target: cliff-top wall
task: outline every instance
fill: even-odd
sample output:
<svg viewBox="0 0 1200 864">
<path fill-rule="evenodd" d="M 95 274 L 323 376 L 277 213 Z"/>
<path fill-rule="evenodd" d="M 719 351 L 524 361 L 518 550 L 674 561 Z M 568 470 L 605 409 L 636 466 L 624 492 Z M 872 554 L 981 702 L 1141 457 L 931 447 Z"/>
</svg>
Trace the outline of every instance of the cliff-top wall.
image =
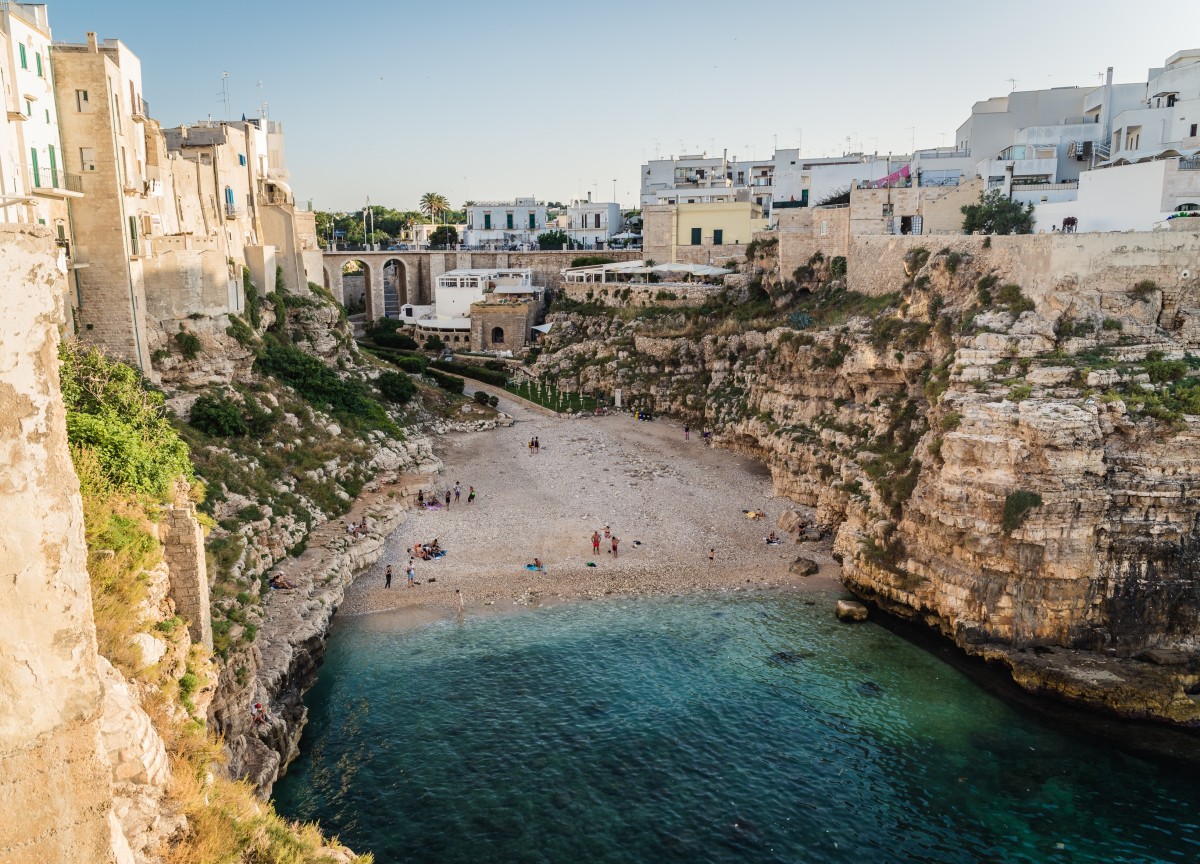
<svg viewBox="0 0 1200 864">
<path fill-rule="evenodd" d="M 57 373 L 57 324 L 61 319 L 64 274 L 56 267 L 56 250 L 48 230 L 3 225 L 0 234 L 0 334 L 0 525 L 0 607 L 5 610 L 0 636 L 0 814 L 0 860 L 6 864 L 117 860 L 113 839 L 124 842 L 111 811 L 109 773 L 100 742 L 102 699 L 78 484 L 70 460 Z"/>
</svg>

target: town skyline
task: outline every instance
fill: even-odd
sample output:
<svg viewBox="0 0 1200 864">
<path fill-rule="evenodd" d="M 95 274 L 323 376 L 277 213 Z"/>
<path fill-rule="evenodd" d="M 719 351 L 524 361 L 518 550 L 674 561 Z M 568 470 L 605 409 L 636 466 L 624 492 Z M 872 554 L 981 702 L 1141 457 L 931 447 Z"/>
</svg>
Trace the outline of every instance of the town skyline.
<svg viewBox="0 0 1200 864">
<path fill-rule="evenodd" d="M 613 198 L 624 207 L 637 206 L 637 166 L 651 159 L 703 152 L 758 159 L 786 146 L 814 159 L 856 151 L 882 153 L 949 145 L 975 102 L 1016 90 L 1095 85 L 1110 64 L 1117 82 L 1144 80 L 1146 71 L 1183 47 L 1177 35 L 1200 23 L 1200 10 L 1181 6 L 1171 32 L 1131 32 L 1119 46 L 1109 38 L 1117 3 L 1095 3 L 1086 21 L 1067 10 L 1017 3 L 1006 15 L 1026 9 L 1032 25 L 1028 55 L 1013 50 L 1013 40 L 993 38 L 985 13 L 961 14 L 961 7 L 934 1 L 914 7 L 906 20 L 877 28 L 844 21 L 839 10 L 811 10 L 767 2 L 736 23 L 715 3 L 696 4 L 685 23 L 662 4 L 648 10 L 617 1 L 603 17 L 531 3 L 516 13 L 469 2 L 451 12 L 406 4 L 360 3 L 358 24 L 339 29 L 320 22 L 328 6 L 268 3 L 249 8 L 218 3 L 212 16 L 183 18 L 168 8 L 149 18 L 141 5 L 118 3 L 98 8 L 81 0 L 55 0 L 48 4 L 56 42 L 81 43 L 87 31 L 122 40 L 141 60 L 152 115 L 164 125 L 259 116 L 261 110 L 284 126 L 297 199 L 322 210 L 358 210 L 366 201 L 409 210 L 424 192 L 439 191 L 457 208 L 467 200 Z M 912 53 L 913 33 L 938 39 L 944 50 Z M 857 7 L 855 22 L 868 21 L 887 7 L 872 1 Z M 245 25 L 230 33 L 222 10 L 237 14 Z M 164 16 L 174 29 L 185 38 L 163 40 Z M 1033 50 L 1042 38 L 1057 39 L 1054 52 Z M 575 54 L 581 33 L 588 48 Z M 648 38 L 630 37 L 629 26 Z"/>
</svg>

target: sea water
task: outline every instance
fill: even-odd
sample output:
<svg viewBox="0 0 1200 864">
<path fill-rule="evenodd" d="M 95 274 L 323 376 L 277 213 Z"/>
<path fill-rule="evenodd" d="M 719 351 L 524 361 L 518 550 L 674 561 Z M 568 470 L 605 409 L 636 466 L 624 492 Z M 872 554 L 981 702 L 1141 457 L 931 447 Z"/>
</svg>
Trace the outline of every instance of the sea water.
<svg viewBox="0 0 1200 864">
<path fill-rule="evenodd" d="M 1187 771 L 1172 769 L 1052 729 L 995 698 L 927 652 L 873 624 L 847 626 L 834 620 L 831 595 L 724 594 L 595 602 L 404 629 L 385 614 L 338 622 L 318 683 L 306 698 L 311 709 L 298 760 L 275 789 L 277 807 L 290 818 L 316 821 L 356 851 L 374 851 L 377 862 L 655 862 L 1200 862 L 1200 782 Z"/>
</svg>

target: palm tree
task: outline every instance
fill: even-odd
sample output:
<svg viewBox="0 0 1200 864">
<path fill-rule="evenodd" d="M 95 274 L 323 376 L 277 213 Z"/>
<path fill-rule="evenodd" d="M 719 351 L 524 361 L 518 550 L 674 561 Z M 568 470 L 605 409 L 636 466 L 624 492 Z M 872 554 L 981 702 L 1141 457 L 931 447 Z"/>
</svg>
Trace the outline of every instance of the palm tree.
<svg viewBox="0 0 1200 864">
<path fill-rule="evenodd" d="M 424 194 L 420 200 L 420 210 L 431 218 L 431 221 L 435 222 L 438 215 L 444 213 L 448 208 L 448 202 L 445 196 L 438 193 L 429 192 Z"/>
</svg>

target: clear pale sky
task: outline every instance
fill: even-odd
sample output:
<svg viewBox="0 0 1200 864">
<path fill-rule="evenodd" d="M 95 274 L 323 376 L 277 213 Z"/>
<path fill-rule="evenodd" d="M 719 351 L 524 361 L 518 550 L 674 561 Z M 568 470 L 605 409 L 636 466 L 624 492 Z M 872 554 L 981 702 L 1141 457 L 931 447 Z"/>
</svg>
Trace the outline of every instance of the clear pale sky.
<svg viewBox="0 0 1200 864">
<path fill-rule="evenodd" d="M 145 96 L 163 126 L 225 116 L 220 75 L 229 72 L 232 119 L 257 116 L 264 99 L 271 119 L 283 122 L 294 191 L 319 209 L 359 209 L 365 200 L 410 210 L 424 191 L 442 192 L 452 202 L 527 196 L 560 201 L 592 191 L 603 201 L 616 194 L 626 207 L 636 203 L 640 162 L 648 158 L 706 151 L 761 159 L 778 147 L 801 146 L 805 156 L 837 155 L 852 150 L 908 152 L 915 137 L 918 148 L 950 143 L 973 102 L 1017 89 L 1094 84 L 1110 64 L 1118 82 L 1141 81 L 1171 53 L 1200 44 L 1200 3 L 1170 3 L 1161 7 L 1104 0 L 1086 2 L 859 2 L 610 0 L 601 3 L 372 0 L 317 3 L 276 0 L 210 0 L 206 3 L 48 0 L 51 25 L 57 41 L 82 42 L 87 31 L 121 39 L 142 59 Z"/>
</svg>

